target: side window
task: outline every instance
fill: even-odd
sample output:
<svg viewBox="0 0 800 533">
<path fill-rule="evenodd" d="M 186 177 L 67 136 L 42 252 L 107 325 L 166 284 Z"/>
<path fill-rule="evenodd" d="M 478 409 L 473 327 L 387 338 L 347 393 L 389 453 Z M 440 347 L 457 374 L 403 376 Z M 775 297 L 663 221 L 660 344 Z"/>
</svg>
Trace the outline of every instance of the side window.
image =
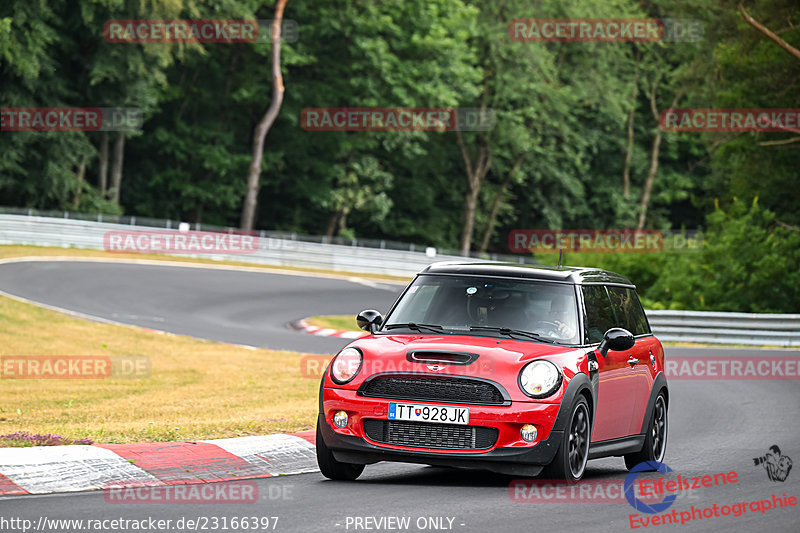
<svg viewBox="0 0 800 533">
<path fill-rule="evenodd" d="M 635 290 L 631 289 L 628 289 L 632 304 L 632 310 L 636 324 L 636 335 L 641 334 L 650 334 L 652 333 L 642 305 Z"/>
<path fill-rule="evenodd" d="M 610 296 L 617 323 L 635 335 L 649 334 L 650 330 L 643 310 L 641 304 L 635 291 L 629 288 L 621 287 L 608 287 L 608 291 Z"/>
<path fill-rule="evenodd" d="M 608 295 L 604 286 L 587 285 L 582 287 L 585 310 L 585 336 L 588 343 L 599 343 L 607 330 L 615 326 L 615 320 L 614 315 Z"/>
</svg>

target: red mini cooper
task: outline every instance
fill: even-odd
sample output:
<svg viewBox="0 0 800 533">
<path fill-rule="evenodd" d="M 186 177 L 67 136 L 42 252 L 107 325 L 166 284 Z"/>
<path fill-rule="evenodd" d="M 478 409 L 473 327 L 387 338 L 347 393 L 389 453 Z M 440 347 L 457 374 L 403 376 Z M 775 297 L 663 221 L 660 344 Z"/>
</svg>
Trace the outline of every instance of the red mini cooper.
<svg viewBox="0 0 800 533">
<path fill-rule="evenodd" d="M 653 336 L 633 284 L 621 275 L 597 269 L 534 267 L 496 263 L 436 263 L 420 272 L 401 295 L 384 320 L 377 311 L 364 311 L 357 316 L 358 325 L 370 333 L 341 349 L 322 377 L 316 445 L 318 464 L 324 477 L 341 480 L 355 480 L 369 463 L 392 461 L 487 469 L 504 474 L 534 476 L 545 470 L 546 477 L 578 481 L 582 476 L 588 459 L 623 455 L 628 469 L 643 461 L 662 461 L 666 450 L 668 393 L 662 344 Z"/>
</svg>

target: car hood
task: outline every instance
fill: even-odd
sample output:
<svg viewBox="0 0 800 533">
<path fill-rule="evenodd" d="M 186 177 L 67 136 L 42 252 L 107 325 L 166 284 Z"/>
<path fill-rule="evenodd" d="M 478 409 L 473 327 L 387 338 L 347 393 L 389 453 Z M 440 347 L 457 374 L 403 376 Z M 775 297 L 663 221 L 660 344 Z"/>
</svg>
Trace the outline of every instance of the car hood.
<svg viewBox="0 0 800 533">
<path fill-rule="evenodd" d="M 364 365 L 360 374 L 361 380 L 374 374 L 388 372 L 433 373 L 439 375 L 466 375 L 495 380 L 500 376 L 516 376 L 522 366 L 533 359 L 544 358 L 552 360 L 562 367 L 578 370 L 587 350 L 538 342 L 495 337 L 422 334 L 393 334 L 389 335 L 370 335 L 357 340 L 349 345 L 360 349 L 364 355 Z"/>
</svg>

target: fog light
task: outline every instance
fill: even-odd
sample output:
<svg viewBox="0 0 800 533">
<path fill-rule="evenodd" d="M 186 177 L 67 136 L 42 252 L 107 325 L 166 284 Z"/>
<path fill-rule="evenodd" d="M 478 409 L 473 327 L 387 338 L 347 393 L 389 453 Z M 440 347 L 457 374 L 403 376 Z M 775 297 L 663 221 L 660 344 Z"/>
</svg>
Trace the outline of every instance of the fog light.
<svg viewBox="0 0 800 533">
<path fill-rule="evenodd" d="M 334 415 L 333 420 L 335 425 L 340 428 L 345 428 L 348 423 L 348 414 L 344 411 L 337 411 Z"/>
<path fill-rule="evenodd" d="M 538 432 L 535 426 L 531 424 L 524 424 L 521 429 L 521 435 L 524 440 L 530 442 L 536 440 Z"/>
</svg>

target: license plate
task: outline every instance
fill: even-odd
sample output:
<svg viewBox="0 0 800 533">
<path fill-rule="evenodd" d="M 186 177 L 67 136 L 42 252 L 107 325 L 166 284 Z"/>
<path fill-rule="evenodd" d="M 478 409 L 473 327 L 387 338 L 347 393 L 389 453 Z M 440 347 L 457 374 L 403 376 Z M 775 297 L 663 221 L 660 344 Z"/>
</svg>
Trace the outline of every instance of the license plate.
<svg viewBox="0 0 800 533">
<path fill-rule="evenodd" d="M 418 404 L 390 403 L 388 411 L 388 419 L 393 420 L 399 420 L 423 422 L 438 423 L 444 423 L 466 425 L 469 423 L 469 408 Z"/>
</svg>

